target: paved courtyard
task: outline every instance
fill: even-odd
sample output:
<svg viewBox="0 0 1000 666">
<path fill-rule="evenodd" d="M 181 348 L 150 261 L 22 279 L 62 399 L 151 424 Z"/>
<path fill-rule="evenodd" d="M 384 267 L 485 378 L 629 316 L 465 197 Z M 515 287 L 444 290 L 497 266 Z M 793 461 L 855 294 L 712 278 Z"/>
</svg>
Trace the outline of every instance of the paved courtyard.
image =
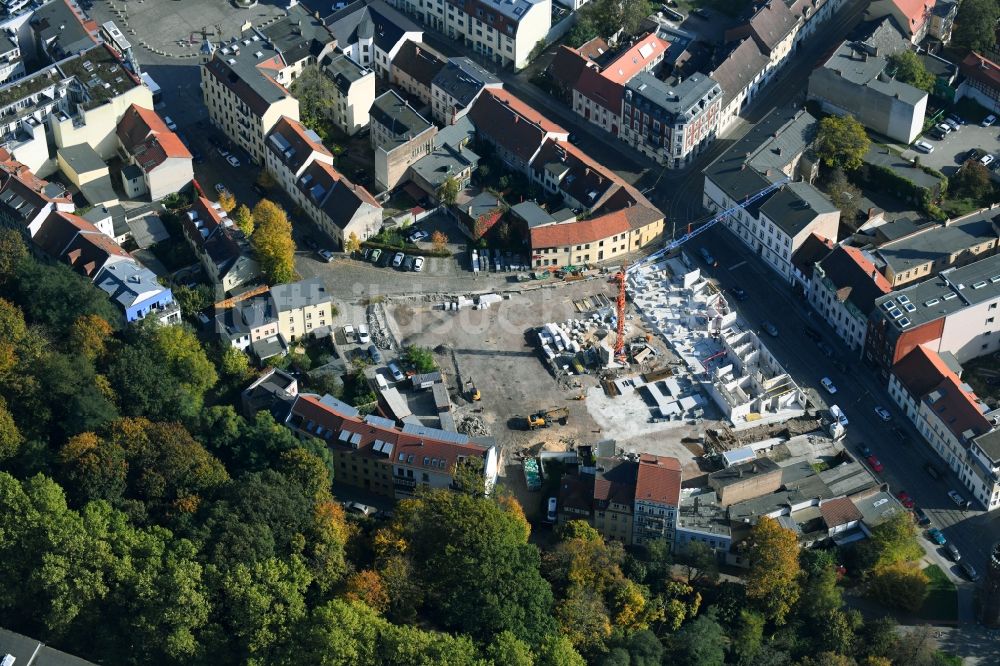
<svg viewBox="0 0 1000 666">
<path fill-rule="evenodd" d="M 103 0 L 94 4 L 93 15 L 103 21 L 113 19 L 133 43 L 159 55 L 186 58 L 197 58 L 204 31 L 214 43 L 240 35 L 241 27 L 248 21 L 258 27 L 285 15 L 280 3 L 267 4 L 261 3 L 251 9 L 238 9 L 225 0 L 130 0 Z"/>
<path fill-rule="evenodd" d="M 936 170 L 949 177 L 955 174 L 971 149 L 978 148 L 991 154 L 1000 159 L 1000 129 L 996 126 L 985 128 L 970 122 L 958 131 L 949 133 L 943 140 L 936 140 L 926 135 L 920 138 L 934 147 L 934 151 L 929 154 L 919 153 L 911 148 L 904 151 L 903 156 L 911 159 L 919 154 L 921 163 Z"/>
</svg>

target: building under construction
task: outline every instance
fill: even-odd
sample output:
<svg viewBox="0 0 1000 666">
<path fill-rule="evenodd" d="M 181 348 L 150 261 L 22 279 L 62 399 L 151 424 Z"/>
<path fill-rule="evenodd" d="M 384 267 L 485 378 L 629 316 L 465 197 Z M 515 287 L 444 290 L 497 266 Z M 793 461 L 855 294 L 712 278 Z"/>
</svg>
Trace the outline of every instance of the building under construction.
<svg viewBox="0 0 1000 666">
<path fill-rule="evenodd" d="M 628 287 L 633 301 L 648 329 L 663 337 L 680 359 L 693 380 L 700 384 L 728 421 L 737 429 L 764 423 L 776 423 L 804 414 L 807 404 L 806 396 L 757 335 L 738 315 L 726 298 L 709 282 L 685 255 L 680 254 L 628 274 Z"/>
</svg>

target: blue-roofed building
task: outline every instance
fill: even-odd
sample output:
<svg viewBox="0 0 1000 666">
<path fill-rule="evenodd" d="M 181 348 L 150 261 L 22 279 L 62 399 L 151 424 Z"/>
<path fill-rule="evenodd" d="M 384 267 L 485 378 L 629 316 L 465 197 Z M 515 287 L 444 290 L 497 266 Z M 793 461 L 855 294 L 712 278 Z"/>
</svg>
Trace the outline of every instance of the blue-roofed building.
<svg viewBox="0 0 1000 666">
<path fill-rule="evenodd" d="M 122 311 L 127 322 L 137 321 L 151 314 L 165 324 L 178 324 L 181 319 L 179 306 L 175 303 L 170 288 L 160 285 L 154 273 L 135 261 L 127 260 L 113 263 L 105 267 L 98 275 L 94 282 L 95 286 L 106 292 L 112 300 Z"/>
</svg>

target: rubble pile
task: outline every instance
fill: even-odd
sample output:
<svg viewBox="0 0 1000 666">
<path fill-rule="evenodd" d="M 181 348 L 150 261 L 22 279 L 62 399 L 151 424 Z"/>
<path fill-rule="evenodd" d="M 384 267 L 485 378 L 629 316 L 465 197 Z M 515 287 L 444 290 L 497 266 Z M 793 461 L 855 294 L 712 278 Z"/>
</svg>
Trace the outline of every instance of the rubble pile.
<svg viewBox="0 0 1000 666">
<path fill-rule="evenodd" d="M 484 437 L 489 435 L 489 431 L 484 420 L 480 417 L 476 416 L 464 416 L 457 425 L 458 432 L 465 434 L 471 437 Z"/>
<path fill-rule="evenodd" d="M 379 349 L 390 350 L 394 348 L 393 341 L 386 331 L 386 327 L 381 323 L 376 304 L 367 307 L 367 320 L 370 334 L 372 341 Z"/>
</svg>

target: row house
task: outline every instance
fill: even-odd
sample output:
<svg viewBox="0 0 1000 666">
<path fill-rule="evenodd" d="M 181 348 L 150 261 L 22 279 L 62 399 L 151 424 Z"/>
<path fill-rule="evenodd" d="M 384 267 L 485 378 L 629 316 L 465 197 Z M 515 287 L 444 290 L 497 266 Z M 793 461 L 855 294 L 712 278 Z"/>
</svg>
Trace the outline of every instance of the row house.
<svg viewBox="0 0 1000 666">
<path fill-rule="evenodd" d="M 919 44 L 928 34 L 932 24 L 934 15 L 934 9 L 939 0 L 874 0 L 867 8 L 865 14 L 865 21 L 874 21 L 886 18 L 891 18 L 909 42 L 913 44 Z"/>
<path fill-rule="evenodd" d="M 995 114 L 1000 108 L 1000 65 L 980 54 L 974 51 L 968 54 L 961 63 L 959 69 L 964 79 L 957 89 L 957 98 L 970 98 Z"/>
<path fill-rule="evenodd" d="M 373 71 L 357 63 L 348 56 L 341 54 L 331 54 L 323 57 L 319 64 L 321 71 L 334 84 L 334 97 L 328 107 L 331 113 L 330 119 L 334 125 L 351 137 L 369 124 L 369 113 L 375 98 L 376 88 L 375 75 Z"/>
<path fill-rule="evenodd" d="M 208 277 L 223 295 L 238 287 L 258 281 L 261 275 L 260 267 L 254 256 L 249 241 L 219 204 L 200 196 L 195 201 L 182 220 L 182 228 L 189 243 L 199 258 Z"/>
<path fill-rule="evenodd" d="M 669 168 L 683 168 L 714 139 L 717 132 L 722 100 L 722 90 L 718 83 L 709 77 L 697 73 L 685 78 L 676 77 L 664 82 L 647 72 L 641 72 L 626 83 L 624 93 L 622 111 L 622 138 L 631 146 Z"/>
<path fill-rule="evenodd" d="M 445 66 L 441 68 L 432 81 L 431 88 L 432 118 L 441 125 L 452 125 L 465 116 L 484 89 L 502 89 L 502 82 L 495 76 L 469 58 L 457 57 L 450 58 Z"/>
<path fill-rule="evenodd" d="M 248 292 L 246 298 L 237 297 L 216 304 L 215 329 L 224 342 L 243 351 L 251 350 L 262 361 L 277 353 L 286 353 L 290 344 L 302 339 L 329 332 L 333 317 L 333 301 L 323 282 L 318 278 L 301 281 Z"/>
<path fill-rule="evenodd" d="M 475 126 L 478 140 L 494 146 L 498 158 L 513 170 L 532 178 L 531 165 L 546 141 L 553 140 L 568 142 L 568 131 L 556 124 L 509 92 L 497 89 L 488 89 L 481 94 L 469 113 L 469 117 Z"/>
<path fill-rule="evenodd" d="M 400 499 L 411 497 L 421 488 L 448 489 L 456 487 L 455 477 L 459 468 L 468 466 L 482 473 L 484 490 L 489 493 L 495 485 L 499 466 L 499 451 L 493 441 L 408 423 L 400 427 L 395 421 L 376 414 L 361 415 L 357 409 L 330 396 L 300 393 L 295 398 L 285 424 L 300 436 L 317 438 L 325 443 L 333 458 L 334 471 L 339 482 L 389 498 Z"/>
<path fill-rule="evenodd" d="M 497 64 L 519 70 L 527 66 L 530 55 L 538 43 L 546 39 L 551 28 L 552 8 L 550 0 L 395 0 L 396 7 L 419 20 L 423 24 L 471 48 Z"/>
<path fill-rule="evenodd" d="M 622 121 L 622 106 L 626 83 L 641 72 L 651 72 L 663 61 L 670 44 L 655 33 L 650 33 L 639 39 L 629 47 L 609 60 L 613 54 L 603 49 L 596 57 L 587 57 L 595 51 L 582 47 L 576 50 L 566 46 L 560 46 L 559 60 L 569 58 L 579 61 L 574 65 L 555 62 L 549 72 L 556 76 L 561 67 L 576 72 L 575 79 L 565 82 L 572 87 L 572 108 L 576 113 L 614 136 L 620 136 Z"/>
<path fill-rule="evenodd" d="M 811 287 L 808 292 L 809 302 L 851 350 L 860 356 L 863 350 L 869 315 L 875 307 L 875 300 L 892 291 L 891 285 L 877 269 L 871 258 L 858 248 L 838 245 L 824 258 L 814 265 Z"/>
<path fill-rule="evenodd" d="M 341 3 L 327 4 L 334 11 L 322 19 L 340 51 L 364 67 L 373 69 L 380 78 L 390 79 L 392 64 L 399 52 L 408 42 L 419 43 L 423 41 L 423 31 L 418 25 L 382 0 L 357 0 L 345 5 Z"/>
<path fill-rule="evenodd" d="M 448 60 L 421 42 L 406 41 L 400 48 L 391 62 L 390 71 L 390 81 L 396 88 L 425 105 L 430 105 L 432 101 L 432 82 L 437 75 L 446 65 Z"/>
<path fill-rule="evenodd" d="M 940 354 L 951 353 L 961 362 L 1000 350 L 1000 325 L 997 314 L 1000 309 L 1000 255 L 994 255 L 963 267 L 946 270 L 927 280 L 894 291 L 876 300 L 876 306 L 870 316 L 865 344 L 865 359 L 887 371 L 918 345 Z"/>
<path fill-rule="evenodd" d="M 682 474 L 679 459 L 643 453 L 637 459 L 615 458 L 598 458 L 593 475 L 582 473 L 577 477 L 567 476 L 561 487 L 557 501 L 559 523 L 574 520 L 587 520 L 605 539 L 621 541 L 626 545 L 643 545 L 656 541 L 664 541 L 670 546 L 674 546 L 677 515 L 680 504 Z"/>
<path fill-rule="evenodd" d="M 347 240 L 354 236 L 359 241 L 364 241 L 378 233 L 382 225 L 382 206 L 364 187 L 352 182 L 330 165 L 315 159 L 306 168 L 297 181 L 295 189 L 291 192 L 292 198 L 306 213 L 315 224 L 342 248 Z"/>
<path fill-rule="evenodd" d="M 935 351 L 918 346 L 913 349 L 894 366 L 890 372 L 889 389 L 893 399 L 904 411 L 943 463 L 947 465 L 973 495 L 988 511 L 1000 506 L 1000 477 L 993 459 L 995 455 L 994 443 L 998 438 L 994 425 L 984 414 L 987 409 L 958 375 Z"/>
<path fill-rule="evenodd" d="M 265 160 L 265 168 L 275 179 L 285 192 L 292 193 L 295 189 L 298 179 L 309 165 L 315 160 L 333 166 L 333 157 L 316 132 L 306 127 L 299 121 L 287 117 L 283 117 L 278 120 L 269 134 L 266 141 L 267 150 Z"/>
</svg>

